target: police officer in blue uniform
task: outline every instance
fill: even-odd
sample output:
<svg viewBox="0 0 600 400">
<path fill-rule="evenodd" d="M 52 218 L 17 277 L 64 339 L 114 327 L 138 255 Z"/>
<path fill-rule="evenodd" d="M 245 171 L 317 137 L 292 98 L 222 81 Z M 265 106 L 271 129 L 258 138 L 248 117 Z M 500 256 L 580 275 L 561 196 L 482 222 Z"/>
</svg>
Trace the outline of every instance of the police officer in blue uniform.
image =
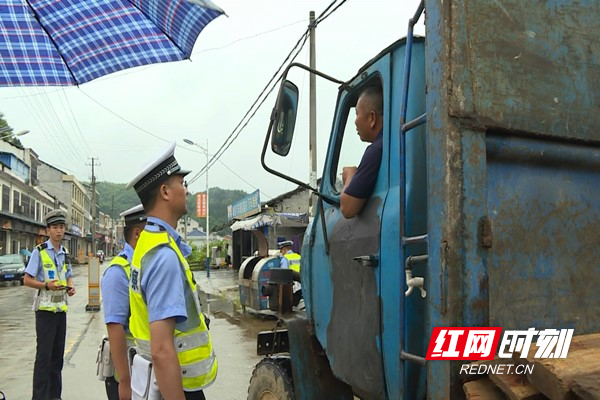
<svg viewBox="0 0 600 400">
<path fill-rule="evenodd" d="M 290 240 L 286 240 L 284 241 L 278 242 L 278 247 L 280 251 L 280 268 L 288 269 L 292 269 L 294 272 L 293 295 L 293 300 L 292 304 L 297 307 L 303 297 L 302 294 L 302 289 L 300 281 L 301 256 L 293 251 L 292 249 L 294 242 Z"/>
<path fill-rule="evenodd" d="M 108 400 L 131 399 L 130 375 L 127 354 L 127 349 L 135 344 L 129 330 L 129 318 L 130 314 L 129 299 L 129 286 L 130 264 L 137 241 L 146 224 L 146 216 L 143 207 L 139 204 L 119 214 L 124 220 L 123 235 L 126 241 L 123 249 L 113 260 L 102 276 L 101 286 L 104 308 L 104 318 L 107 328 L 111 355 L 115 369 L 115 376 L 104 378 Z"/>
<path fill-rule="evenodd" d="M 185 259 L 191 254 L 191 247 L 184 242 L 175 228 L 179 219 L 188 212 L 186 203 L 187 185 L 183 178 L 190 172 L 182 170 L 174 156 L 175 142 L 166 151 L 147 166 L 127 185 L 134 188 L 140 199 L 147 214 L 147 224 L 135 248 L 131 266 L 130 293 L 131 318 L 130 325 L 140 356 L 152 362 L 159 390 L 163 397 L 180 400 L 205 400 L 203 389 L 210 385 L 216 377 L 218 367 L 205 319 L 201 312 L 193 276 Z M 137 373 L 134 360 L 133 376 Z"/>
<path fill-rule="evenodd" d="M 66 332 L 67 295 L 72 297 L 76 292 L 73 283 L 73 274 L 67 251 L 61 244 L 65 231 L 66 214 L 61 210 L 55 210 L 50 212 L 45 216 L 46 232 L 49 237 L 47 241 L 37 246 L 32 253 L 24 274 L 24 284 L 37 290 L 35 305 L 37 345 L 33 377 L 33 400 L 61 399 L 62 389 L 62 373 Z"/>
</svg>

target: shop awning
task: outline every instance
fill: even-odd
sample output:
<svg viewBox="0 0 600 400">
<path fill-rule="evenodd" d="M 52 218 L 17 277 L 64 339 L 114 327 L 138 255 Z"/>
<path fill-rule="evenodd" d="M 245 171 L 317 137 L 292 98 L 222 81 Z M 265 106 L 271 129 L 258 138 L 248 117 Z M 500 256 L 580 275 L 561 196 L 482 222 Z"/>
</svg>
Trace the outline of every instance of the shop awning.
<svg viewBox="0 0 600 400">
<path fill-rule="evenodd" d="M 251 218 L 239 221 L 237 221 L 230 227 L 232 231 L 241 230 L 254 230 L 266 226 L 282 225 L 285 226 L 306 226 L 308 223 L 308 213 L 277 213 L 275 214 L 260 214 Z"/>
<path fill-rule="evenodd" d="M 230 227 L 232 231 L 241 230 L 254 230 L 267 225 L 272 226 L 277 224 L 281 224 L 280 218 L 276 214 L 275 216 L 264 214 L 261 214 L 249 219 L 237 221 Z"/>
</svg>

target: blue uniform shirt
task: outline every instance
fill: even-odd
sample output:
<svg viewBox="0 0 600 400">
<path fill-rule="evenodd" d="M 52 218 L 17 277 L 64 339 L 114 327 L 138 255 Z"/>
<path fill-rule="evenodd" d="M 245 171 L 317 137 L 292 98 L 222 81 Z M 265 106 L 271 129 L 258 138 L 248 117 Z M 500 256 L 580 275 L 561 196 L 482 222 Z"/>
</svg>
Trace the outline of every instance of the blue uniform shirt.
<svg viewBox="0 0 600 400">
<path fill-rule="evenodd" d="M 106 324 L 111 323 L 115 323 L 123 325 L 127 331 L 130 313 L 129 296 L 128 279 L 124 270 L 118 265 L 111 264 L 106 270 L 101 281 L 101 286 L 104 308 L 104 319 Z M 118 255 L 123 256 L 131 263 L 134 249 L 126 242 L 124 249 Z"/>
<path fill-rule="evenodd" d="M 348 195 L 355 197 L 355 198 L 366 199 L 370 197 L 374 189 L 380 167 L 382 155 L 383 139 L 382 140 L 383 134 L 380 130 L 374 142 L 366 148 L 360 163 L 350 183 L 344 192 Z"/>
<path fill-rule="evenodd" d="M 40 253 L 36 245 L 31 255 L 27 266 L 25 272 L 39 281 L 44 283 L 45 279 Z M 48 244 L 46 249 L 51 259 L 53 259 L 60 274 L 62 264 L 65 262 L 65 254 L 64 247 L 61 245 L 57 253 L 49 239 L 44 243 Z M 65 275 L 65 280 L 73 277 L 72 267 L 69 262 L 67 265 L 67 271 Z"/>
<path fill-rule="evenodd" d="M 147 304 L 149 323 L 174 317 L 177 324 L 183 322 L 189 317 L 186 308 L 186 287 L 188 287 L 187 279 L 180 263 L 178 255 L 169 246 L 159 246 L 148 253 L 143 257 L 141 284 L 141 292 Z M 183 242 L 179 234 L 167 223 L 159 218 L 148 216 L 145 229 L 152 232 L 158 232 L 162 227 L 175 241 L 184 258 L 188 257 L 191 253 L 191 247 Z"/>
</svg>

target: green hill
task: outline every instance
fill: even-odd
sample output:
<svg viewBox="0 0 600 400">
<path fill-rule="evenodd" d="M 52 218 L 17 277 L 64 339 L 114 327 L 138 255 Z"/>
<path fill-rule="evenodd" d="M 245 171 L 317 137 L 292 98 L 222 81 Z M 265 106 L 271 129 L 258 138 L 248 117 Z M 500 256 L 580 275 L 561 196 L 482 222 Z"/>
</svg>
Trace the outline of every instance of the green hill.
<svg viewBox="0 0 600 400">
<path fill-rule="evenodd" d="M 99 199 L 98 203 L 101 211 L 117 219 L 120 213 L 140 203 L 139 199 L 133 189 L 126 189 L 126 184 L 121 183 L 103 182 L 97 182 L 97 190 L 99 194 Z M 216 187 L 210 189 L 209 196 L 210 220 L 209 220 L 212 232 L 214 227 L 226 225 L 227 221 L 227 206 L 244 197 L 248 194 L 241 190 L 229 190 Z M 200 222 L 201 226 L 205 226 L 205 219 L 196 217 L 195 212 L 196 203 L 195 198 L 195 194 L 190 194 L 187 199 L 187 203 L 190 217 Z M 216 233 L 225 234 L 230 233 L 229 229 L 223 229 Z"/>
</svg>

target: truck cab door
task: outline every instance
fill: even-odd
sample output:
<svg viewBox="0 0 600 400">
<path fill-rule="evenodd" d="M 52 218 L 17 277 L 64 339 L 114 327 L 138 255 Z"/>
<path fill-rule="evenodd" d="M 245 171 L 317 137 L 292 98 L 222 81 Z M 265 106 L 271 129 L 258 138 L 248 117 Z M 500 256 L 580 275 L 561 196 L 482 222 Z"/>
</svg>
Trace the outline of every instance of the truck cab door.
<svg viewBox="0 0 600 400">
<path fill-rule="evenodd" d="M 384 112 L 383 143 L 384 150 L 374 191 L 357 217 L 346 219 L 341 213 L 339 203 L 320 201 L 314 219 L 307 232 L 302 251 L 303 263 L 308 260 L 310 267 L 303 274 L 303 283 L 311 287 L 305 291 L 308 312 L 314 323 L 316 334 L 326 352 L 335 376 L 350 385 L 358 396 L 371 399 L 385 399 L 385 384 L 381 346 L 381 305 L 379 293 L 380 277 L 378 261 L 380 256 L 381 217 L 388 187 L 388 170 L 389 158 L 385 149 L 389 142 L 389 124 Z M 389 72 L 371 67 L 369 77 L 352 89 L 340 91 L 338 106 L 321 185 L 321 192 L 330 198 L 339 198 L 343 187 L 341 176 L 343 166 L 357 166 L 368 143 L 361 143 L 354 124 L 356 101 L 361 90 L 369 84 L 382 84 Z M 384 111 L 388 107 L 389 93 L 384 88 Z M 363 263 L 354 259 L 371 260 Z M 379 62 L 385 64 L 385 58 Z"/>
</svg>

